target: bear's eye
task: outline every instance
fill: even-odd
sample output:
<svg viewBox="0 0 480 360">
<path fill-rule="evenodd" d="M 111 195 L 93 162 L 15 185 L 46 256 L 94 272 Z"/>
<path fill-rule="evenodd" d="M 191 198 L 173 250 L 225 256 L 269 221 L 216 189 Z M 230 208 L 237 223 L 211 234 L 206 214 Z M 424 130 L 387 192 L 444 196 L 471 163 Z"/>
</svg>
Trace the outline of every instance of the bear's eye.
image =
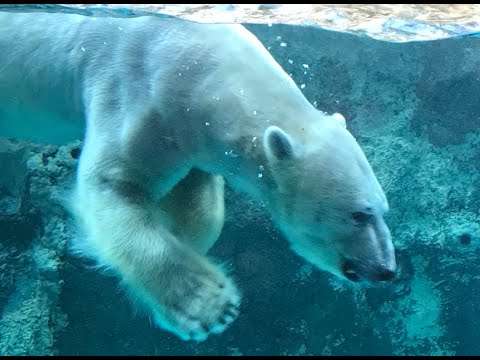
<svg viewBox="0 0 480 360">
<path fill-rule="evenodd" d="M 373 216 L 372 214 L 360 211 L 356 212 L 353 212 L 352 215 L 353 220 L 359 224 L 364 224 L 368 222 L 371 218 Z"/>
</svg>

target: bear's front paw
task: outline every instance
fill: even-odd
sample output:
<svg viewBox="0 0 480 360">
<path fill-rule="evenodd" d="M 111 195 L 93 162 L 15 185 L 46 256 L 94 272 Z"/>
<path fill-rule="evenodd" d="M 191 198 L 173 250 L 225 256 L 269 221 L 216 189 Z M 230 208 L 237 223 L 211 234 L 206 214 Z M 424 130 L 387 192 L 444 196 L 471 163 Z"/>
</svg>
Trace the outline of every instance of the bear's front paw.
<svg viewBox="0 0 480 360">
<path fill-rule="evenodd" d="M 238 291 L 232 281 L 220 273 L 215 273 L 209 272 L 205 274 L 198 274 L 192 273 L 185 277 L 182 282 L 177 284 L 174 291 L 175 296 L 170 298 L 167 307 L 166 316 L 169 328 L 184 340 L 204 341 L 211 334 L 220 333 L 224 331 L 230 323 L 234 321 L 238 315 L 241 298 Z"/>
</svg>

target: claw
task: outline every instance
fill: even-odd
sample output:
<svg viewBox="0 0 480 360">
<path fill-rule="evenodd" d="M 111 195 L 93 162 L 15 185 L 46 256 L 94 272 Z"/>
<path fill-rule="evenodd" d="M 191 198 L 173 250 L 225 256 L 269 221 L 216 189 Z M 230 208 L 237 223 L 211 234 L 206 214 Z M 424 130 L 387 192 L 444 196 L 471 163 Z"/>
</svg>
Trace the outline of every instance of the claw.
<svg viewBox="0 0 480 360">
<path fill-rule="evenodd" d="M 235 320 L 236 316 L 227 315 L 221 320 L 225 322 L 225 324 L 229 324 L 233 322 Z"/>
<path fill-rule="evenodd" d="M 231 304 L 230 304 L 225 311 L 225 314 L 228 315 L 232 316 L 234 317 L 238 315 L 238 311 L 239 312 L 237 307 Z"/>
<path fill-rule="evenodd" d="M 191 337 L 194 341 L 199 342 L 205 341 L 207 339 L 208 335 L 207 333 L 196 333 L 191 336 Z"/>
</svg>

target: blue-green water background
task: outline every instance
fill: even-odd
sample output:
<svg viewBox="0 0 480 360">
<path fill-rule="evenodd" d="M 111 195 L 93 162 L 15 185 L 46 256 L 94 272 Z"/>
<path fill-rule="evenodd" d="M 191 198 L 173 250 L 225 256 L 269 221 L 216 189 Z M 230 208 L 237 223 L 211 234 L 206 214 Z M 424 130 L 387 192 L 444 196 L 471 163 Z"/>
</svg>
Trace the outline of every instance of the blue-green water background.
<svg viewBox="0 0 480 360">
<path fill-rule="evenodd" d="M 77 142 L 63 146 L 49 146 L 3 139 L 0 145 L 0 354 L 121 355 L 280 355 L 284 354 L 345 355 L 480 355 L 479 335 L 480 305 L 479 225 L 480 109 L 480 39 L 472 35 L 432 41 L 395 43 L 307 26 L 247 24 L 248 28 L 258 37 L 302 89 L 306 97 L 322 111 L 343 113 L 348 126 L 365 151 L 389 199 L 391 210 L 386 219 L 391 229 L 402 273 L 392 284 L 370 289 L 353 286 L 315 269 L 291 252 L 285 239 L 273 226 L 259 205 L 227 189 L 227 222 L 220 238 L 210 254 L 229 263 L 234 277 L 244 295 L 241 314 L 227 331 L 200 344 L 183 342 L 170 334 L 154 328 L 145 316 L 133 314 L 131 304 L 116 280 L 94 270 L 86 260 L 75 258 L 65 250 L 72 233 L 64 210 L 51 199 L 62 189 L 71 186 L 81 144 Z"/>
</svg>

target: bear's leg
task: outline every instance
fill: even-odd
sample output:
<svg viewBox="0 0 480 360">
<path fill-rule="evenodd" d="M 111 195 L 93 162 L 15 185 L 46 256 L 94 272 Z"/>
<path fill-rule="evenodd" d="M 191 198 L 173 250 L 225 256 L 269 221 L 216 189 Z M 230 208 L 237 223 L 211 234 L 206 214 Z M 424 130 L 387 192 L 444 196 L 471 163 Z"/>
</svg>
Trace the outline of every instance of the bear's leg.
<svg viewBox="0 0 480 360">
<path fill-rule="evenodd" d="M 205 254 L 211 247 L 219 237 L 224 224 L 224 181 L 222 176 L 215 175 L 193 168 L 184 179 L 179 182 L 165 197 L 160 200 L 160 207 L 170 216 L 171 224 L 169 228 L 174 235 L 184 243 L 188 245 L 201 254 Z"/>
<path fill-rule="evenodd" d="M 163 328 L 173 332 L 183 339 L 204 340 L 209 334 L 222 332 L 237 316 L 240 296 L 234 284 L 224 273 L 220 267 L 214 264 L 187 244 L 176 238 L 165 225 L 168 221 L 157 202 L 151 200 L 134 178 L 125 179 L 122 162 L 111 159 L 102 161 L 99 155 L 103 146 L 86 141 L 81 157 L 76 186 L 72 207 L 76 217 L 86 234 L 90 250 L 102 264 L 116 271 L 129 290 L 139 298 L 150 309 L 156 323 Z M 201 175 L 193 173 L 192 182 Z M 212 232 L 211 239 L 215 237 Z"/>
</svg>

